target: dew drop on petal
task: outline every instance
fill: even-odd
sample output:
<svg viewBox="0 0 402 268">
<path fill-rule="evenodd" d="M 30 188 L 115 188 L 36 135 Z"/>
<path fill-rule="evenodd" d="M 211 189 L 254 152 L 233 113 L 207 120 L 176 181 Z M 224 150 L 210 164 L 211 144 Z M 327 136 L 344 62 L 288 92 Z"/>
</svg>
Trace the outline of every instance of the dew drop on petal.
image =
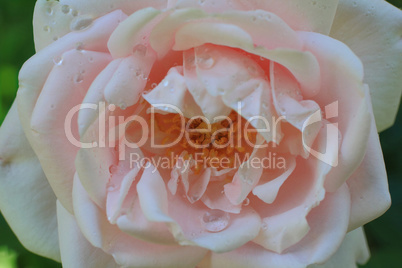
<svg viewBox="0 0 402 268">
<path fill-rule="evenodd" d="M 157 83 L 153 83 L 152 82 L 151 87 L 153 90 L 156 86 L 157 88 Z"/>
<path fill-rule="evenodd" d="M 47 7 L 46 10 L 46 14 L 50 16 L 53 15 L 53 11 L 52 7 Z"/>
<path fill-rule="evenodd" d="M 112 182 L 108 182 L 110 183 L 107 183 L 106 188 L 107 186 L 107 191 L 110 192 L 116 191 L 117 189 L 117 188 Z"/>
<path fill-rule="evenodd" d="M 44 31 L 46 32 L 50 32 L 51 30 L 51 28 L 47 25 L 46 24 L 43 28 Z"/>
<path fill-rule="evenodd" d="M 219 95 L 224 95 L 225 91 L 223 88 L 218 88 L 218 91 Z"/>
<path fill-rule="evenodd" d="M 80 73 L 76 75 L 75 74 L 74 81 L 74 82 L 78 84 L 83 82 L 84 78 L 82 74 Z"/>
<path fill-rule="evenodd" d="M 263 222 L 261 227 L 263 230 L 267 230 L 268 228 L 268 226 L 266 222 Z"/>
<path fill-rule="evenodd" d="M 82 51 L 83 49 L 83 43 L 81 42 L 77 42 L 75 45 L 76 50 L 78 51 Z"/>
<path fill-rule="evenodd" d="M 78 11 L 76 10 L 72 10 L 71 13 L 73 17 L 79 16 L 78 15 Z"/>
<path fill-rule="evenodd" d="M 53 63 L 56 65 L 60 66 L 63 62 L 63 58 L 59 56 L 53 58 Z"/>
<path fill-rule="evenodd" d="M 82 17 L 77 17 L 73 19 L 70 25 L 70 29 L 73 31 L 78 31 L 86 29 L 91 25 L 93 21 L 92 17 L 86 16 L 80 16 Z"/>
<path fill-rule="evenodd" d="M 198 61 L 199 68 L 200 67 L 204 69 L 209 69 L 213 67 L 215 63 L 214 57 L 213 59 L 211 56 L 207 55 L 207 56 L 199 58 Z"/>
<path fill-rule="evenodd" d="M 141 44 L 137 45 L 134 48 L 134 53 L 139 55 L 141 56 L 145 56 L 147 51 L 147 47 Z"/>
<path fill-rule="evenodd" d="M 69 5 L 63 5 L 61 8 L 62 13 L 67 14 L 71 11 L 71 7 L 70 9 Z"/>
<path fill-rule="evenodd" d="M 119 106 L 121 110 L 125 110 L 127 108 L 127 104 L 123 102 L 119 104 Z"/>
<path fill-rule="evenodd" d="M 250 203 L 249 197 L 248 199 L 247 197 L 244 201 L 243 205 L 246 206 L 248 206 Z"/>
<path fill-rule="evenodd" d="M 229 224 L 230 216 L 227 212 L 219 210 L 211 210 L 206 212 L 203 216 L 201 221 L 204 228 L 209 232 L 219 232 L 225 229 Z"/>
<path fill-rule="evenodd" d="M 165 80 L 163 84 L 165 86 L 163 87 L 168 87 L 169 85 L 169 81 L 167 80 Z"/>
</svg>

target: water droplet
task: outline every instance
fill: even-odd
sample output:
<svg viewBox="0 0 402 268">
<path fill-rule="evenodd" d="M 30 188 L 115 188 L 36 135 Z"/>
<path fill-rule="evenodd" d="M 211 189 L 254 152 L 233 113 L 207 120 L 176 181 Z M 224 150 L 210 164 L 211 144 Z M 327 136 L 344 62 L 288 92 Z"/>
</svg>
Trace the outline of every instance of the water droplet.
<svg viewBox="0 0 402 268">
<path fill-rule="evenodd" d="M 218 94 L 220 95 L 224 95 L 225 91 L 223 88 L 218 88 Z"/>
<path fill-rule="evenodd" d="M 213 67 L 215 63 L 215 61 L 211 56 L 207 55 L 203 57 L 201 57 L 198 59 L 198 63 L 199 67 L 203 68 L 204 69 L 209 69 Z"/>
<path fill-rule="evenodd" d="M 61 9 L 62 13 L 67 14 L 72 10 L 70 8 L 69 5 L 62 5 Z"/>
<path fill-rule="evenodd" d="M 117 172 L 118 171 L 118 167 L 115 165 L 111 165 L 109 168 L 110 175 L 111 174 L 113 174 Z"/>
<path fill-rule="evenodd" d="M 78 15 L 78 11 L 76 10 L 72 10 L 71 13 L 73 17 L 79 16 Z"/>
<path fill-rule="evenodd" d="M 92 17 L 86 16 L 80 16 L 82 17 L 77 17 L 73 19 L 70 25 L 70 29 L 73 31 L 78 31 L 86 29 L 91 25 L 93 21 Z"/>
<path fill-rule="evenodd" d="M 261 227 L 263 230 L 267 230 L 268 228 L 268 226 L 266 222 L 263 222 Z"/>
<path fill-rule="evenodd" d="M 54 64 L 60 66 L 63 62 L 63 58 L 59 56 L 55 57 L 53 59 Z"/>
<path fill-rule="evenodd" d="M 57 41 L 58 39 L 57 35 L 56 37 L 55 35 L 53 38 L 54 41 Z"/>
<path fill-rule="evenodd" d="M 202 5 L 205 3 L 205 0 L 199 0 L 199 4 Z"/>
<path fill-rule="evenodd" d="M 246 198 L 243 203 L 244 206 L 248 206 L 250 203 L 250 202 L 249 198 Z"/>
<path fill-rule="evenodd" d="M 169 81 L 167 80 L 165 80 L 163 84 L 165 86 L 163 87 L 168 87 L 169 85 Z"/>
<path fill-rule="evenodd" d="M 116 190 L 117 190 L 116 184 L 115 186 L 112 182 L 108 182 L 110 183 L 107 183 L 106 188 L 107 186 L 107 190 L 108 192 L 112 192 Z"/>
<path fill-rule="evenodd" d="M 257 19 L 254 15 L 251 19 L 252 22 L 256 22 Z"/>
<path fill-rule="evenodd" d="M 172 93 L 176 90 L 173 88 L 171 88 L 170 91 Z"/>
<path fill-rule="evenodd" d="M 53 15 L 53 11 L 52 7 L 47 7 L 46 10 L 46 14 L 50 16 Z"/>
<path fill-rule="evenodd" d="M 82 83 L 84 79 L 83 75 L 80 73 L 76 75 L 75 74 L 74 81 L 74 82 L 78 84 L 78 83 Z"/>
<path fill-rule="evenodd" d="M 147 47 L 141 44 L 140 44 L 134 47 L 134 53 L 139 55 L 141 56 L 145 56 L 147 51 Z"/>
<path fill-rule="evenodd" d="M 43 30 L 46 32 L 50 32 L 51 30 L 51 28 L 47 25 L 43 27 Z"/>
<path fill-rule="evenodd" d="M 230 217 L 229 213 L 219 210 L 211 210 L 206 212 L 202 218 L 202 222 L 203 226 L 207 231 L 212 232 L 219 232 L 223 230 L 227 227 L 229 223 Z"/>
<path fill-rule="evenodd" d="M 157 83 L 153 83 L 152 82 L 151 87 L 153 90 L 156 86 L 157 88 Z"/>
<path fill-rule="evenodd" d="M 119 106 L 121 110 L 125 110 L 127 108 L 127 104 L 123 102 L 119 104 Z"/>
<path fill-rule="evenodd" d="M 78 51 L 82 51 L 83 49 L 83 43 L 81 42 L 77 42 L 75 45 L 76 50 Z"/>
<path fill-rule="evenodd" d="M 91 62 L 95 61 L 94 60 L 94 59 L 91 55 L 89 58 L 88 56 L 88 61 Z"/>
</svg>

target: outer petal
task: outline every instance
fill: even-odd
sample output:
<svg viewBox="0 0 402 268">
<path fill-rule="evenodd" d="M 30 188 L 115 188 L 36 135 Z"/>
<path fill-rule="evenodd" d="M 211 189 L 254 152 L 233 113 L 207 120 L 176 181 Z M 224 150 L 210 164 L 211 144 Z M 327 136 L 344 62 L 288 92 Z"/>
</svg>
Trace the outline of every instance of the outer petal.
<svg viewBox="0 0 402 268">
<path fill-rule="evenodd" d="M 163 9 L 167 7 L 167 0 L 151 0 L 143 1 L 121 0 L 84 0 L 86 1 L 78 0 L 60 0 L 61 4 L 68 5 L 72 8 L 76 9 L 80 14 L 86 14 L 91 15 L 97 17 L 103 15 L 116 9 L 121 9 L 124 13 L 129 14 L 144 8 L 148 7 L 152 7 L 160 9 Z"/>
<path fill-rule="evenodd" d="M 111 255 L 109 255 L 100 249 L 93 246 L 88 242 L 81 232 L 73 215 L 72 215 L 57 201 L 57 216 L 59 227 L 60 246 L 62 263 L 64 268 L 95 268 L 99 267 L 110 268 L 119 267 L 116 263 Z"/>
<path fill-rule="evenodd" d="M 402 67 L 402 43 L 401 39 L 402 27 L 402 13 L 399 9 L 382 0 L 363 1 L 341 0 L 336 15 L 330 35 L 348 45 L 359 57 L 363 62 L 365 74 L 365 82 L 369 85 L 373 103 L 375 117 L 378 131 L 381 131 L 391 126 L 395 119 L 401 97 L 402 87 L 402 78 L 400 74 Z"/>
<path fill-rule="evenodd" d="M 241 268 L 246 267 L 261 268 L 265 267 L 276 268 L 300 268 L 308 266 L 310 264 L 324 262 L 333 254 L 334 254 L 341 243 L 346 232 L 348 208 L 350 203 L 349 194 L 347 187 L 343 185 L 336 193 L 328 194 L 323 202 L 316 208 L 311 213 L 308 218 L 311 229 L 307 236 L 299 243 L 289 248 L 286 252 L 279 254 L 267 250 L 255 244 L 250 243 L 231 252 L 220 254 L 211 254 L 210 259 L 202 262 L 212 267 L 226 267 Z"/>
<path fill-rule="evenodd" d="M 351 268 L 357 267 L 356 263 L 363 265 L 368 259 L 370 255 L 367 243 L 365 237 L 363 229 L 361 228 L 355 230 L 348 233 L 345 238 L 337 252 L 325 263 L 321 265 L 313 265 L 308 268 L 336 268 L 340 267 Z"/>
<path fill-rule="evenodd" d="M 295 30 L 302 30 L 311 31 L 328 34 L 335 14 L 338 3 L 338 0 L 322 0 L 318 1 L 302 0 L 289 0 L 285 1 L 269 0 L 250 0 L 246 1 L 242 0 L 212 0 L 199 2 L 192 0 L 179 0 L 176 6 L 183 7 L 188 7 L 201 6 L 209 12 L 220 12 L 228 10 L 242 10 L 244 11 L 260 9 L 271 12 L 278 15 Z"/>
<path fill-rule="evenodd" d="M 2 213 L 21 242 L 28 249 L 37 254 L 60 261 L 60 255 L 58 241 L 56 213 L 56 198 L 43 172 L 39 162 L 35 154 L 32 150 L 24 134 L 20 124 L 16 105 L 14 104 L 4 122 L 0 131 L 0 208 Z"/>
<path fill-rule="evenodd" d="M 390 193 L 388 189 L 387 176 L 379 139 L 376 127 L 373 123 L 371 127 L 365 155 L 362 162 L 358 168 L 347 182 L 351 193 L 352 206 L 349 227 L 349 231 L 359 227 L 380 216 L 388 209 L 391 203 Z"/>
<path fill-rule="evenodd" d="M 64 7 L 62 10 L 62 5 L 57 1 L 37 0 L 35 8 L 33 22 L 34 33 L 35 47 L 36 51 L 40 51 L 48 45 L 55 41 L 59 38 L 70 32 L 70 24 L 74 17 L 69 7 Z"/>
</svg>

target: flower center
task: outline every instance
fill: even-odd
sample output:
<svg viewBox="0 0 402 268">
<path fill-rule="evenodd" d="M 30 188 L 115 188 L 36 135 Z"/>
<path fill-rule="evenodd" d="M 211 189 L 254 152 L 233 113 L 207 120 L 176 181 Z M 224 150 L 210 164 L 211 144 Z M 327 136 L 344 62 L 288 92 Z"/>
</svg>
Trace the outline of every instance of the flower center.
<svg viewBox="0 0 402 268">
<path fill-rule="evenodd" d="M 203 169 L 209 167 L 215 168 L 219 170 L 236 167 L 243 162 L 248 160 L 255 144 L 257 132 L 247 121 L 233 110 L 225 119 L 212 123 L 203 117 L 185 118 L 178 114 L 155 114 L 155 119 L 158 126 L 159 130 L 167 135 L 163 140 L 161 144 L 170 145 L 166 150 L 166 156 L 172 156 L 175 160 L 179 155 L 185 160 L 194 160 L 193 172 L 198 173 Z"/>
</svg>

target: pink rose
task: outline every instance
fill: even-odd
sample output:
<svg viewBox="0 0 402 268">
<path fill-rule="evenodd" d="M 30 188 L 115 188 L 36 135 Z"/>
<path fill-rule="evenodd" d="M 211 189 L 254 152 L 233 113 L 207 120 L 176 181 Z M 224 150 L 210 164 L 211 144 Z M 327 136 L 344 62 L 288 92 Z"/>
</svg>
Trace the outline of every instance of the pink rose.
<svg viewBox="0 0 402 268">
<path fill-rule="evenodd" d="M 367 261 L 369 254 L 361 226 L 382 214 L 390 204 L 386 174 L 377 132 L 392 125 L 401 97 L 400 74 L 402 49 L 400 39 L 401 11 L 383 1 L 291 0 L 282 1 L 202 0 L 151 1 L 37 0 L 34 19 L 36 53 L 21 69 L 19 94 L 0 131 L 0 209 L 19 238 L 30 251 L 62 262 L 64 267 L 304 267 L 311 265 L 347 267 Z"/>
</svg>

